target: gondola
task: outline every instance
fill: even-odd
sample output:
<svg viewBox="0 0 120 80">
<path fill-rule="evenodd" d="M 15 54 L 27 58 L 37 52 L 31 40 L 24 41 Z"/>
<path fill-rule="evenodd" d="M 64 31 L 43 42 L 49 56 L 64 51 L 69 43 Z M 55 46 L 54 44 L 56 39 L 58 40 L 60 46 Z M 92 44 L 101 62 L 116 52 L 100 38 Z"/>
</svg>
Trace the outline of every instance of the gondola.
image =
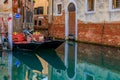
<svg viewBox="0 0 120 80">
<path fill-rule="evenodd" d="M 17 49 L 15 48 L 22 49 L 34 50 L 39 49 L 55 49 L 61 45 L 64 41 L 65 40 L 47 40 L 49 41 L 35 42 L 13 42 L 13 49 Z"/>
</svg>

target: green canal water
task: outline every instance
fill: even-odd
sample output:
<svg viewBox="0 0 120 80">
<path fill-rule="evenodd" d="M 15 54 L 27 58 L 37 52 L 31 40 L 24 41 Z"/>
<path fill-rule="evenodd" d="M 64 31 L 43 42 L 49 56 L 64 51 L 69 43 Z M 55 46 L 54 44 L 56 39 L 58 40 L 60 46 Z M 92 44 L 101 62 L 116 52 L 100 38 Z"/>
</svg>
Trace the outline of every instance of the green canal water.
<svg viewBox="0 0 120 80">
<path fill-rule="evenodd" d="M 33 51 L 17 50 L 10 52 L 12 51 L 0 51 L 0 80 L 120 80 L 120 49 L 118 48 L 101 46 L 89 44 L 72 42 L 65 42 L 55 50 L 49 49 L 51 50 L 46 49 L 37 51 Z"/>
</svg>

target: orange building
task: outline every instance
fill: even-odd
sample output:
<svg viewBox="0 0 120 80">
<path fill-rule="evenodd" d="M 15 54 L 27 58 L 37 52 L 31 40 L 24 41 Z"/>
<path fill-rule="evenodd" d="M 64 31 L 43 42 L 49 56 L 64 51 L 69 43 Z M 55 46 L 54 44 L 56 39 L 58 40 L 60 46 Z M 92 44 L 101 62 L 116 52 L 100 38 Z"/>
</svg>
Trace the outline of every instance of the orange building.
<svg viewBox="0 0 120 80">
<path fill-rule="evenodd" d="M 34 30 L 38 30 L 45 35 L 48 35 L 48 29 L 47 31 L 48 27 L 48 0 L 35 0 L 34 9 Z"/>
</svg>

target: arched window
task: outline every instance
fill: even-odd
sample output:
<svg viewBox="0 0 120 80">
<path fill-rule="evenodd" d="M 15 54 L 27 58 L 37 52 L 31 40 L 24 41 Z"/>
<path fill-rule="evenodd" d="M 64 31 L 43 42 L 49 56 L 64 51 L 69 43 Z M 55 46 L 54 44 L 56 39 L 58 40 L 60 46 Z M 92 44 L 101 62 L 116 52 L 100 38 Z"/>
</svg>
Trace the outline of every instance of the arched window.
<svg viewBox="0 0 120 80">
<path fill-rule="evenodd" d="M 71 12 L 71 11 L 75 11 L 75 5 L 72 3 L 70 3 L 68 7 L 68 11 Z"/>
</svg>

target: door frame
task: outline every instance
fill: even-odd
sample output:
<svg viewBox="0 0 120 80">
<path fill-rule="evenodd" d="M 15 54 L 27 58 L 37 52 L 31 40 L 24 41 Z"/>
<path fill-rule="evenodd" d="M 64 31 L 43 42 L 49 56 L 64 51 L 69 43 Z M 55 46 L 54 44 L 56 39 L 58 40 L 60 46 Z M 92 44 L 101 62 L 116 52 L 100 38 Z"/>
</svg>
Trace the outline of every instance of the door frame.
<svg viewBox="0 0 120 80">
<path fill-rule="evenodd" d="M 77 40 L 78 32 L 78 27 L 77 23 L 78 25 L 77 16 L 77 5 L 75 1 L 74 0 L 70 0 L 67 4 L 65 11 L 65 39 L 68 39 L 69 35 L 69 13 L 68 8 L 70 3 L 73 3 L 75 6 L 76 11 L 75 12 L 76 17 L 75 18 L 75 40 Z"/>
</svg>

